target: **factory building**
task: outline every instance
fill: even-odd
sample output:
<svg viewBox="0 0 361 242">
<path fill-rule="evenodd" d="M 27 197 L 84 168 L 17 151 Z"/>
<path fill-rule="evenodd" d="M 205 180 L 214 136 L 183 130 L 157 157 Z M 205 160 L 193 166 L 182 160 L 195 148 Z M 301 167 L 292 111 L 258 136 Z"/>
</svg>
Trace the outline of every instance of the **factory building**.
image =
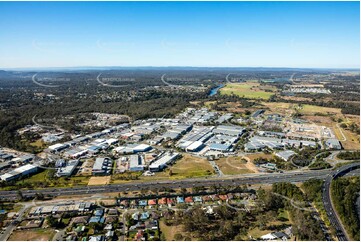
<svg viewBox="0 0 361 242">
<path fill-rule="evenodd" d="M 231 145 L 229 144 L 228 144 L 213 143 L 209 145 L 209 149 L 211 150 L 223 152 L 227 152 L 231 149 Z"/>
<path fill-rule="evenodd" d="M 36 173 L 39 169 L 39 167 L 35 165 L 29 164 L 22 166 L 15 169 L 11 171 L 0 176 L 0 179 L 4 181 L 8 181 L 12 180 L 28 175 Z"/>
<path fill-rule="evenodd" d="M 191 132 L 181 139 L 178 143 L 178 147 L 182 149 L 184 149 L 191 145 L 192 143 L 196 141 L 205 142 L 213 135 L 211 131 L 212 131 L 214 127 L 212 126 L 210 127 L 195 127 Z"/>
<path fill-rule="evenodd" d="M 47 148 L 50 150 L 50 151 L 56 153 L 54 152 L 59 152 L 69 147 L 71 145 L 67 144 L 62 144 L 59 143 L 52 145 Z"/>
<path fill-rule="evenodd" d="M 161 137 L 166 140 L 175 140 L 181 137 L 182 134 L 181 131 L 177 130 L 170 130 L 166 132 L 161 136 Z"/>
<path fill-rule="evenodd" d="M 231 113 L 227 113 L 223 115 L 218 118 L 215 122 L 218 123 L 222 123 L 229 120 L 233 117 L 233 114 Z"/>
<path fill-rule="evenodd" d="M 84 142 L 89 141 L 89 137 L 85 137 L 81 136 L 81 137 L 76 138 L 72 140 L 74 143 L 75 144 L 83 143 Z"/>
<path fill-rule="evenodd" d="M 284 139 L 280 139 L 271 137 L 255 136 L 251 138 L 250 138 L 248 143 L 245 144 L 245 151 L 252 151 L 262 149 L 266 147 L 267 147 L 273 150 L 278 149 L 282 149 L 288 147 L 301 147 L 306 146 L 315 148 L 316 146 L 317 148 L 317 143 L 313 141 L 298 140 Z"/>
<path fill-rule="evenodd" d="M 325 142 L 326 147 L 329 149 L 335 149 L 340 150 L 342 149 L 341 142 L 340 144 L 339 140 L 335 139 L 327 139 Z"/>
<path fill-rule="evenodd" d="M 277 152 L 275 155 L 280 158 L 284 160 L 284 161 L 288 161 L 292 156 L 296 154 L 294 151 L 290 150 L 286 150 L 286 151 Z"/>
<path fill-rule="evenodd" d="M 157 136 L 152 139 L 148 141 L 150 145 L 157 145 L 161 143 L 164 139 L 164 138 L 160 136 Z"/>
<path fill-rule="evenodd" d="M 96 158 L 95 162 L 92 169 L 92 175 L 110 175 L 113 163 L 111 159 L 106 157 L 107 158 Z"/>
<path fill-rule="evenodd" d="M 269 137 L 284 138 L 286 137 L 286 133 L 280 132 L 264 131 L 260 131 L 257 133 L 261 136 Z"/>
<path fill-rule="evenodd" d="M 142 152 L 146 152 L 151 150 L 152 148 L 152 147 L 146 144 L 140 144 L 134 143 L 136 144 L 129 144 L 125 146 L 121 146 L 114 148 L 114 151 L 120 154 L 132 154 Z"/>
<path fill-rule="evenodd" d="M 184 149 L 188 152 L 195 152 L 199 151 L 205 146 L 203 142 L 201 141 L 197 141 L 193 142 L 188 146 Z"/>
<path fill-rule="evenodd" d="M 144 152 L 148 151 L 152 149 L 152 147 L 146 144 L 140 144 L 136 146 L 133 148 L 134 153 L 143 152 Z"/>
<path fill-rule="evenodd" d="M 68 161 L 66 165 L 63 167 L 58 168 L 56 175 L 60 177 L 63 176 L 71 176 L 79 163 L 79 160 L 75 159 L 77 160 L 72 160 Z"/>
<path fill-rule="evenodd" d="M 132 171 L 143 171 L 144 169 L 144 161 L 142 157 L 138 155 L 131 155 L 129 158 L 129 170 Z"/>
<path fill-rule="evenodd" d="M 211 131 L 215 134 L 220 134 L 232 136 L 241 136 L 245 131 L 245 129 L 241 127 L 235 126 L 224 125 L 220 125 Z"/>
<path fill-rule="evenodd" d="M 57 168 L 65 167 L 66 165 L 66 163 L 64 159 L 60 159 L 56 161 L 55 166 Z"/>
<path fill-rule="evenodd" d="M 87 154 L 88 150 L 87 149 L 83 149 L 79 147 L 80 148 L 76 148 L 66 151 L 64 154 L 64 156 L 69 158 L 76 159 Z"/>
<path fill-rule="evenodd" d="M 265 111 L 266 110 L 261 109 L 260 110 L 256 110 L 251 116 L 252 118 L 256 118 L 263 114 Z"/>
<path fill-rule="evenodd" d="M 253 142 L 249 142 L 244 145 L 244 149 L 246 152 L 249 151 L 255 151 L 260 150 L 266 148 L 266 144 L 265 146 L 263 143 L 256 141 L 251 141 Z"/>
<path fill-rule="evenodd" d="M 157 172 L 163 170 L 166 166 L 171 164 L 179 157 L 179 153 L 167 153 L 163 155 L 160 158 L 155 161 L 149 166 L 149 170 L 152 172 Z"/>
</svg>

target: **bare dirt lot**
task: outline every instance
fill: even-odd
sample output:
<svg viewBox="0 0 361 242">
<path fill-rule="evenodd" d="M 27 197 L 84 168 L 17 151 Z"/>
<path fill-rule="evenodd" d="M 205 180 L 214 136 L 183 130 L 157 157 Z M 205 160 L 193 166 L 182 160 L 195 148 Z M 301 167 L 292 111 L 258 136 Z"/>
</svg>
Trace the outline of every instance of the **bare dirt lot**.
<svg viewBox="0 0 361 242">
<path fill-rule="evenodd" d="M 85 161 L 82 165 L 81 168 L 78 173 L 79 175 L 88 176 L 86 175 L 91 175 L 93 164 L 94 166 L 94 160 L 88 159 L 90 160 Z"/>
<path fill-rule="evenodd" d="M 52 239 L 55 234 L 55 231 L 52 229 L 32 229 L 28 230 L 18 230 L 13 232 L 8 240 L 11 241 L 48 241 Z"/>
<path fill-rule="evenodd" d="M 247 160 L 242 160 L 242 157 L 225 157 L 227 158 L 222 158 L 218 160 L 216 160 L 216 163 L 221 170 L 225 175 L 231 175 L 242 174 L 258 172 L 258 170 L 250 166 L 254 164 L 250 164 Z"/>
<path fill-rule="evenodd" d="M 92 176 L 89 180 L 88 185 L 106 185 L 110 183 L 110 180 L 111 176 Z"/>
</svg>

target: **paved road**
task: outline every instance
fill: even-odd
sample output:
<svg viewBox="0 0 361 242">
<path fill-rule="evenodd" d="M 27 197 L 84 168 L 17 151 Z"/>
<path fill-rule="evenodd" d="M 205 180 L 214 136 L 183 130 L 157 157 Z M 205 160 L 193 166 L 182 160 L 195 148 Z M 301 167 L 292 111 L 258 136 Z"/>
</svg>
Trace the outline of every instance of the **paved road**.
<svg viewBox="0 0 361 242">
<path fill-rule="evenodd" d="M 283 173 L 259 174 L 258 173 L 228 177 L 197 178 L 168 181 L 150 182 L 143 182 L 135 181 L 131 183 L 105 185 L 99 186 L 83 186 L 67 188 L 51 188 L 32 190 L 22 190 L 23 196 L 35 196 L 36 193 L 41 193 L 45 195 L 57 196 L 64 195 L 72 195 L 91 194 L 115 192 L 131 191 L 143 189 L 177 188 L 188 188 L 198 186 L 204 186 L 221 185 L 225 186 L 230 185 L 255 184 L 270 184 L 280 182 L 300 182 L 315 178 L 324 179 L 333 171 L 329 169 L 325 170 L 307 171 L 298 171 Z M 17 191 L 0 191 L 0 199 L 7 200 L 12 200 L 17 198 Z"/>
<path fill-rule="evenodd" d="M 9 238 L 11 234 L 18 224 L 22 219 L 22 217 L 24 214 L 26 210 L 29 206 L 30 205 L 25 205 L 18 213 L 18 217 L 8 226 L 7 227 L 3 234 L 0 235 L 0 241 L 5 241 Z"/>
<path fill-rule="evenodd" d="M 52 241 L 64 241 L 65 237 L 66 237 L 66 233 L 65 229 L 61 229 L 63 230 L 56 230 L 56 233 L 52 239 Z"/>
<path fill-rule="evenodd" d="M 347 141 L 347 139 L 342 130 L 339 123 L 336 124 L 336 125 L 338 128 L 343 138 L 343 139 L 339 141 Z"/>
<path fill-rule="evenodd" d="M 353 163 L 344 166 L 335 171 L 334 171 L 327 176 L 323 187 L 322 199 L 323 199 L 324 206 L 330 221 L 333 226 L 336 230 L 336 235 L 339 241 L 345 241 L 349 240 L 347 233 L 340 220 L 335 210 L 331 199 L 331 195 L 330 188 L 332 180 L 337 177 L 342 176 L 350 172 L 354 172 L 358 168 L 359 170 L 360 164 L 358 163 Z"/>
</svg>

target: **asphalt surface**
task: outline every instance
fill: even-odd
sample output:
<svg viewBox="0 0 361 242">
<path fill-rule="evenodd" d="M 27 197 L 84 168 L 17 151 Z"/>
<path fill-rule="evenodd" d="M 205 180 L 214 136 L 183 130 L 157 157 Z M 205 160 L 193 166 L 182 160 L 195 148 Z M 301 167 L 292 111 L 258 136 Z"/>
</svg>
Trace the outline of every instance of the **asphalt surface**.
<svg viewBox="0 0 361 242">
<path fill-rule="evenodd" d="M 352 163 L 339 168 L 338 170 L 334 171 L 327 176 L 323 186 L 323 190 L 322 197 L 325 209 L 331 223 L 336 230 L 336 235 L 339 241 L 348 241 L 349 239 L 347 233 L 340 220 L 336 212 L 332 203 L 331 197 L 331 193 L 330 188 L 332 180 L 340 176 L 347 175 L 347 173 L 354 173 L 356 169 L 357 170 L 359 169 L 360 165 L 359 163 Z"/>
<path fill-rule="evenodd" d="M 28 196 L 33 197 L 37 193 L 41 193 L 44 195 L 58 196 L 65 195 L 71 195 L 94 194 L 116 192 L 132 191 L 144 189 L 177 188 L 188 188 L 198 186 L 211 186 L 215 185 L 232 186 L 246 184 L 270 184 L 280 182 L 302 182 L 313 178 L 324 179 L 334 171 L 326 169 L 326 170 L 293 172 L 281 173 L 260 174 L 254 173 L 255 174 L 226 177 L 196 178 L 190 179 L 174 180 L 170 181 L 146 182 L 141 182 L 137 181 L 121 184 L 114 184 L 98 186 L 84 186 L 65 188 L 50 188 L 31 190 L 21 190 L 23 196 Z M 17 191 L 0 191 L 0 199 L 5 200 L 13 200 L 17 198 Z"/>
<path fill-rule="evenodd" d="M 22 207 L 18 213 L 19 214 L 17 218 L 11 222 L 11 223 L 4 231 L 0 236 L 0 241 L 6 241 L 10 236 L 13 231 L 21 221 L 26 209 L 28 208 L 28 206 L 24 206 L 23 209 Z"/>
</svg>

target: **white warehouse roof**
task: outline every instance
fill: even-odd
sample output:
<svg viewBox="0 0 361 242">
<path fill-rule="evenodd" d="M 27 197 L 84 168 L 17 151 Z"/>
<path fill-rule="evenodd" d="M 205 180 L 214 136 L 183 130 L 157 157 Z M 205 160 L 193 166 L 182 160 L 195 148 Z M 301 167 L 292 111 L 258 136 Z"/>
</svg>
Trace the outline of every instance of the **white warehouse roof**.
<svg viewBox="0 0 361 242">
<path fill-rule="evenodd" d="M 203 146 L 203 142 L 199 141 L 196 141 L 194 142 L 186 148 L 187 150 L 191 151 L 196 150 L 200 147 Z"/>
</svg>

